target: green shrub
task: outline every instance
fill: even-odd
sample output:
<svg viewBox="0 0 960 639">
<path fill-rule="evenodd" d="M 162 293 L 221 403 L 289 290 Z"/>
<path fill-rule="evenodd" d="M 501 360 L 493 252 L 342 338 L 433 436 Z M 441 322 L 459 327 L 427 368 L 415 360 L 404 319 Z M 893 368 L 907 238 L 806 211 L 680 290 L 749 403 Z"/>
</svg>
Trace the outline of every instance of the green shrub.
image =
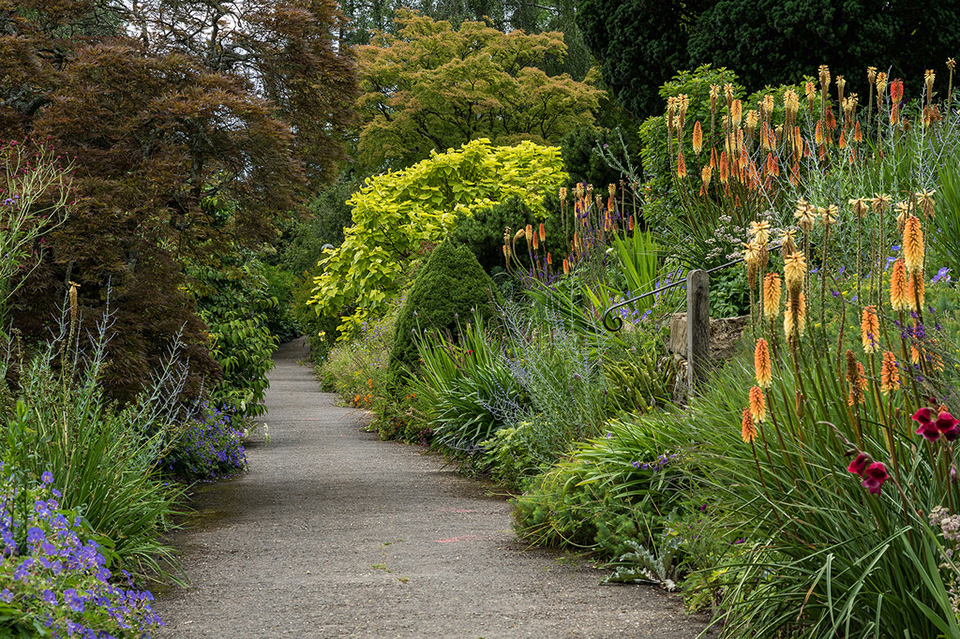
<svg viewBox="0 0 960 639">
<path fill-rule="evenodd" d="M 408 294 L 397 319 L 389 365 L 389 374 L 398 381 L 406 371 L 416 372 L 420 369 L 417 337 L 438 330 L 453 340 L 459 335 L 459 321 L 465 321 L 476 313 L 485 318 L 493 314 L 495 288 L 492 281 L 469 249 L 455 246 L 452 242 L 443 242 L 432 252 L 421 270 Z"/>
</svg>

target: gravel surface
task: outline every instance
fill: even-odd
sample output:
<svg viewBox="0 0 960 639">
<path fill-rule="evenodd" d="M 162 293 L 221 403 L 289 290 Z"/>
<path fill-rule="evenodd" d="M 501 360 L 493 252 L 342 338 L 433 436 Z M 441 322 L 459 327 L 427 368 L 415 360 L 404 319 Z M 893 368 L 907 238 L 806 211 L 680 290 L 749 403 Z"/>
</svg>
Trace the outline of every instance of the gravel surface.
<svg viewBox="0 0 960 639">
<path fill-rule="evenodd" d="M 235 480 L 199 487 L 193 507 L 198 511 L 185 530 L 174 535 L 191 587 L 172 589 L 158 597 L 156 608 L 166 624 L 160 638 L 228 637 L 407 638 L 507 639 L 534 638 L 585 639 L 651 637 L 663 639 L 697 638 L 705 624 L 704 618 L 686 615 L 679 600 L 651 586 L 599 586 L 602 573 L 576 557 L 524 547 L 510 532 L 510 506 L 503 498 L 490 495 L 488 485 L 463 478 L 441 460 L 414 447 L 378 441 L 375 435 L 362 430 L 365 414 L 336 405 L 334 395 L 320 392 L 310 367 L 298 363 L 306 348 L 301 339 L 280 348 L 267 397 L 270 442 L 248 448 L 250 471 Z"/>
</svg>

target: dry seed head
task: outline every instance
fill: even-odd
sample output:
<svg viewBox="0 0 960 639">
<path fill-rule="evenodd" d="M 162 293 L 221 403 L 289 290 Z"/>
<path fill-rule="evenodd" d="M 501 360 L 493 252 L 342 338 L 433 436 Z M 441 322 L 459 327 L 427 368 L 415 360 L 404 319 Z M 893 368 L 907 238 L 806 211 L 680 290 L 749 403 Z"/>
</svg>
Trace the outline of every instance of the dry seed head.
<svg viewBox="0 0 960 639">
<path fill-rule="evenodd" d="M 862 344 L 865 353 L 873 353 L 879 351 L 879 319 L 876 311 L 876 307 L 871 305 L 864 308 L 862 312 L 861 330 L 862 336 Z"/>
<path fill-rule="evenodd" d="M 766 404 L 763 391 L 760 387 L 752 386 L 749 392 L 749 409 L 750 415 L 754 423 L 762 423 L 766 418 Z"/>
<path fill-rule="evenodd" d="M 894 263 L 891 276 L 890 289 L 890 298 L 891 306 L 894 311 L 905 311 L 909 309 L 908 293 L 907 272 L 903 259 L 897 259 Z"/>
<path fill-rule="evenodd" d="M 717 109 L 717 101 L 719 96 L 720 88 L 718 85 L 711 85 L 709 90 L 710 104 L 710 109 L 712 114 L 715 114 Z"/>
<path fill-rule="evenodd" d="M 513 241 L 514 245 L 519 239 L 524 238 L 526 233 L 524 229 L 520 229 L 514 234 Z"/>
<path fill-rule="evenodd" d="M 574 196 L 578 199 L 584 197 L 585 192 L 584 191 L 584 187 L 583 183 L 577 183 L 574 188 Z"/>
<path fill-rule="evenodd" d="M 951 73 L 955 70 L 956 66 L 956 62 L 954 58 L 948 58 L 946 65 Z"/>
<path fill-rule="evenodd" d="M 922 270 L 918 270 L 910 274 L 907 295 L 907 300 L 910 310 L 914 312 L 919 312 L 922 308 L 924 304 L 925 290 L 925 284 Z"/>
<path fill-rule="evenodd" d="M 741 435 L 742 438 L 745 443 L 751 443 L 757 438 L 757 431 L 752 418 L 751 410 L 749 407 L 745 407 L 742 412 Z"/>
<path fill-rule="evenodd" d="M 775 319 L 779 313 L 779 309 L 781 296 L 781 281 L 778 273 L 768 273 L 764 279 L 763 296 L 763 313 L 765 318 L 769 320 Z"/>
<path fill-rule="evenodd" d="M 918 271 L 922 271 L 924 259 L 924 243 L 920 220 L 916 216 L 912 215 L 906 219 L 903 230 L 903 250 L 904 258 L 908 273 L 914 273 Z"/>
<path fill-rule="evenodd" d="M 927 101 L 929 102 L 930 98 L 932 95 L 934 82 L 936 76 L 934 70 L 925 70 L 925 82 L 927 94 Z"/>
<path fill-rule="evenodd" d="M 880 389 L 883 394 L 886 395 L 895 390 L 899 389 L 900 385 L 899 371 L 895 355 L 889 351 L 884 351 L 880 377 Z"/>
<path fill-rule="evenodd" d="M 610 198 L 615 197 L 617 187 L 615 183 L 611 183 L 609 184 L 608 185 L 608 194 Z"/>
<path fill-rule="evenodd" d="M 836 83 L 838 90 L 838 96 L 841 103 L 843 102 L 845 86 L 846 82 L 843 76 L 836 76 Z"/>
<path fill-rule="evenodd" d="M 559 198 L 561 202 L 565 202 L 567 198 L 567 188 L 565 187 L 560 187 L 559 192 Z"/>
<path fill-rule="evenodd" d="M 71 323 L 75 326 L 78 316 L 78 289 L 81 285 L 71 280 L 69 283 L 70 288 L 69 293 L 70 309 Z"/>
<path fill-rule="evenodd" d="M 758 386 L 762 388 L 769 388 L 772 382 L 772 372 L 769 349 L 768 345 L 765 339 L 759 338 L 755 347 L 754 361 L 755 367 L 755 376 Z"/>
</svg>

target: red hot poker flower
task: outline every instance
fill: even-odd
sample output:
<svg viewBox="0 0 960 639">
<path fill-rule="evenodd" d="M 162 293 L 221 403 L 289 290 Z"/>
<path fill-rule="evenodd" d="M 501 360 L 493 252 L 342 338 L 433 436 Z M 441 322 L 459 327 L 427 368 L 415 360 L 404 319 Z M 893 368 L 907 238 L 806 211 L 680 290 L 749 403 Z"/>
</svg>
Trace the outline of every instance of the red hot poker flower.
<svg viewBox="0 0 960 639">
<path fill-rule="evenodd" d="M 862 485 L 867 488 L 871 494 L 879 494 L 885 481 L 890 479 L 884 464 L 880 462 L 874 462 L 867 467 L 864 472 Z"/>
</svg>

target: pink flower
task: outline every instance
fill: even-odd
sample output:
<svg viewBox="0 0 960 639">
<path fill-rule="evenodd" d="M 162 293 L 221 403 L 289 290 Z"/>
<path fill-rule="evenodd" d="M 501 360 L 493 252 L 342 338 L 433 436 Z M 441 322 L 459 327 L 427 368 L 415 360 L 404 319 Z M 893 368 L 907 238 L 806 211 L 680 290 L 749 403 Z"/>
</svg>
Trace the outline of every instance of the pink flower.
<svg viewBox="0 0 960 639">
<path fill-rule="evenodd" d="M 937 430 L 945 434 L 949 431 L 957 428 L 960 421 L 953 417 L 949 412 L 944 411 L 940 412 L 935 422 Z"/>
<path fill-rule="evenodd" d="M 932 421 L 932 410 L 928 407 L 921 407 L 916 411 L 912 417 L 912 419 L 922 424 L 923 423 Z"/>
<path fill-rule="evenodd" d="M 867 488 L 871 494 L 880 494 L 883 483 L 890 478 L 884 464 L 880 462 L 874 462 L 867 467 L 863 474 L 863 480 L 862 485 Z"/>
<path fill-rule="evenodd" d="M 938 440 L 941 434 L 934 422 L 927 421 L 925 422 L 920 422 L 920 426 L 915 432 L 919 435 L 923 436 L 928 442 L 934 442 Z"/>
<path fill-rule="evenodd" d="M 864 453 L 859 453 L 853 461 L 852 460 L 848 467 L 848 472 L 861 476 L 863 476 L 864 471 L 870 462 L 870 457 Z"/>
</svg>

